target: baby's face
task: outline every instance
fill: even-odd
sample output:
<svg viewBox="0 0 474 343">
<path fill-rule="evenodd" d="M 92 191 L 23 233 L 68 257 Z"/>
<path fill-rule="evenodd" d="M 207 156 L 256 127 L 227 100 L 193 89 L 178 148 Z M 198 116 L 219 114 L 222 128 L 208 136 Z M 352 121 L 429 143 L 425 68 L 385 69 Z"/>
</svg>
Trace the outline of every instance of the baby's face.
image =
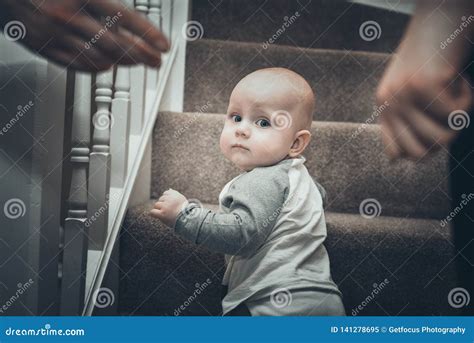
<svg viewBox="0 0 474 343">
<path fill-rule="evenodd" d="M 230 100 L 224 127 L 220 139 L 220 146 L 224 155 L 240 169 L 249 171 L 256 167 L 273 165 L 287 157 L 297 132 L 294 117 L 299 109 L 298 104 L 279 83 L 265 84 L 263 79 L 245 83 L 239 83 L 233 91 Z"/>
</svg>

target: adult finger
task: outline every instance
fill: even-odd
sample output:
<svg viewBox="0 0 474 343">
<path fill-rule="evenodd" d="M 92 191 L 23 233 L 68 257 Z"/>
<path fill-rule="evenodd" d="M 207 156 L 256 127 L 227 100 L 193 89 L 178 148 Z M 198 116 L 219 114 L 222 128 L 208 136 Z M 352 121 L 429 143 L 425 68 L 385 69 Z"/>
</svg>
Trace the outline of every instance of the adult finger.
<svg viewBox="0 0 474 343">
<path fill-rule="evenodd" d="M 153 49 L 140 38 L 136 36 L 132 35 L 125 30 L 119 28 L 118 31 L 113 33 L 113 38 L 116 43 L 120 45 L 123 49 L 122 58 L 125 58 L 125 62 L 122 64 L 130 64 L 130 60 L 134 62 L 134 64 L 140 63 L 144 63 L 150 66 L 155 67 L 159 67 L 161 64 L 161 53 Z M 120 58 L 117 63 L 122 63 Z"/>
<path fill-rule="evenodd" d="M 70 24 L 75 28 L 76 32 L 82 36 L 88 45 L 94 46 L 116 63 L 123 64 L 135 64 L 144 63 L 151 66 L 158 66 L 161 62 L 161 56 L 159 52 L 150 48 L 142 41 L 136 38 L 134 39 L 122 33 L 114 32 L 102 26 L 97 21 L 87 16 L 83 15 L 72 18 Z"/>
<path fill-rule="evenodd" d="M 121 3 L 113 1 L 102 1 L 91 1 L 87 6 L 88 9 L 98 15 L 106 17 L 121 14 L 120 21 L 120 25 L 126 28 L 132 33 L 147 42 L 148 44 L 161 52 L 165 52 L 169 50 L 170 45 L 165 37 L 147 18 Z"/>
<path fill-rule="evenodd" d="M 423 112 L 429 113 L 431 117 L 439 122 L 443 126 L 447 127 L 449 125 L 447 118 L 450 113 L 456 110 L 464 110 L 470 107 L 472 98 L 471 91 L 468 82 L 459 76 L 455 79 L 453 79 L 444 83 L 431 86 L 426 86 L 413 89 L 407 89 L 404 95 L 406 98 Z"/>
<path fill-rule="evenodd" d="M 72 54 L 76 55 L 78 60 L 87 65 L 94 71 L 106 70 L 110 68 L 114 63 L 108 56 L 104 54 L 95 47 L 93 46 L 87 46 L 81 37 L 67 34 L 63 38 L 59 43 L 64 49 L 69 50 Z"/>
<path fill-rule="evenodd" d="M 393 132 L 394 138 L 398 145 L 402 154 L 410 158 L 421 158 L 427 151 L 427 149 L 413 132 L 410 126 L 405 123 L 398 115 L 390 117 L 391 125 Z"/>
<path fill-rule="evenodd" d="M 70 19 L 67 25 L 74 33 L 82 37 L 84 41 L 84 46 L 94 46 L 115 63 L 122 57 L 124 56 L 125 48 L 120 45 L 114 38 L 113 32 L 96 20 L 90 17 L 86 14 L 78 14 Z"/>
<path fill-rule="evenodd" d="M 381 134 L 385 152 L 391 160 L 400 156 L 400 149 L 395 139 L 395 137 L 391 123 L 387 120 L 385 116 L 382 116 L 379 121 L 381 128 Z"/>
<path fill-rule="evenodd" d="M 439 123 L 430 113 L 423 112 L 416 108 L 401 111 L 402 118 L 416 135 L 428 149 L 434 144 L 438 143 L 446 146 L 456 136 L 456 132 L 441 125 Z"/>
<path fill-rule="evenodd" d="M 50 60 L 57 63 L 62 66 L 66 68 L 71 68 L 75 70 L 86 72 L 93 72 L 94 70 L 89 65 L 85 64 L 77 58 L 78 57 L 70 52 L 60 49 L 46 49 L 41 52 L 41 54 Z"/>
</svg>

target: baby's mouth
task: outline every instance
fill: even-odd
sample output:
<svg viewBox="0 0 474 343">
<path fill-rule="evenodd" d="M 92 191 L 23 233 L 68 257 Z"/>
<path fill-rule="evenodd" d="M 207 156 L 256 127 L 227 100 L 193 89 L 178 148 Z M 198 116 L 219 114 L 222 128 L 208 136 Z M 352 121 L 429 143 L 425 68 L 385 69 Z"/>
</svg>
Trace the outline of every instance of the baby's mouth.
<svg viewBox="0 0 474 343">
<path fill-rule="evenodd" d="M 249 151 L 249 149 L 243 145 L 239 144 L 233 144 L 232 143 L 231 148 L 236 148 L 245 150 Z"/>
</svg>

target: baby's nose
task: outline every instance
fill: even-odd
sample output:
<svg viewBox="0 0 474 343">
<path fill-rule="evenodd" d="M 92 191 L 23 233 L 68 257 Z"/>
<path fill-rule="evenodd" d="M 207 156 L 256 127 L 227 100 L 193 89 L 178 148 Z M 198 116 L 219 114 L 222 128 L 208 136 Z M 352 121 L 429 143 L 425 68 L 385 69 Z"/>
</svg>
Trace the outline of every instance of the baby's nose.
<svg viewBox="0 0 474 343">
<path fill-rule="evenodd" d="M 248 128 L 242 125 L 238 127 L 237 128 L 235 132 L 237 137 L 248 137 L 250 134 L 250 132 Z"/>
</svg>

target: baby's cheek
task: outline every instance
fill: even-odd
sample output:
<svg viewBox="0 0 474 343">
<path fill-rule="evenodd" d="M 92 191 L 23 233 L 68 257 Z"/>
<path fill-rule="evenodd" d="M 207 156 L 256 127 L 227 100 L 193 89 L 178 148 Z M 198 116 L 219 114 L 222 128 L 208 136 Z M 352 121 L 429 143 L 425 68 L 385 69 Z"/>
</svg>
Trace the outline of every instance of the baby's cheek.
<svg viewBox="0 0 474 343">
<path fill-rule="evenodd" d="M 262 154 L 266 154 L 266 160 L 269 162 L 277 162 L 285 156 L 286 156 L 289 150 L 287 139 L 282 135 L 277 132 L 269 132 L 268 136 L 263 137 L 259 144 L 260 148 L 261 147 L 260 151 Z"/>
<path fill-rule="evenodd" d="M 226 156 L 227 156 L 229 149 L 229 136 L 228 132 L 224 127 L 224 129 L 221 134 L 220 139 L 220 148 L 222 153 Z"/>
</svg>

